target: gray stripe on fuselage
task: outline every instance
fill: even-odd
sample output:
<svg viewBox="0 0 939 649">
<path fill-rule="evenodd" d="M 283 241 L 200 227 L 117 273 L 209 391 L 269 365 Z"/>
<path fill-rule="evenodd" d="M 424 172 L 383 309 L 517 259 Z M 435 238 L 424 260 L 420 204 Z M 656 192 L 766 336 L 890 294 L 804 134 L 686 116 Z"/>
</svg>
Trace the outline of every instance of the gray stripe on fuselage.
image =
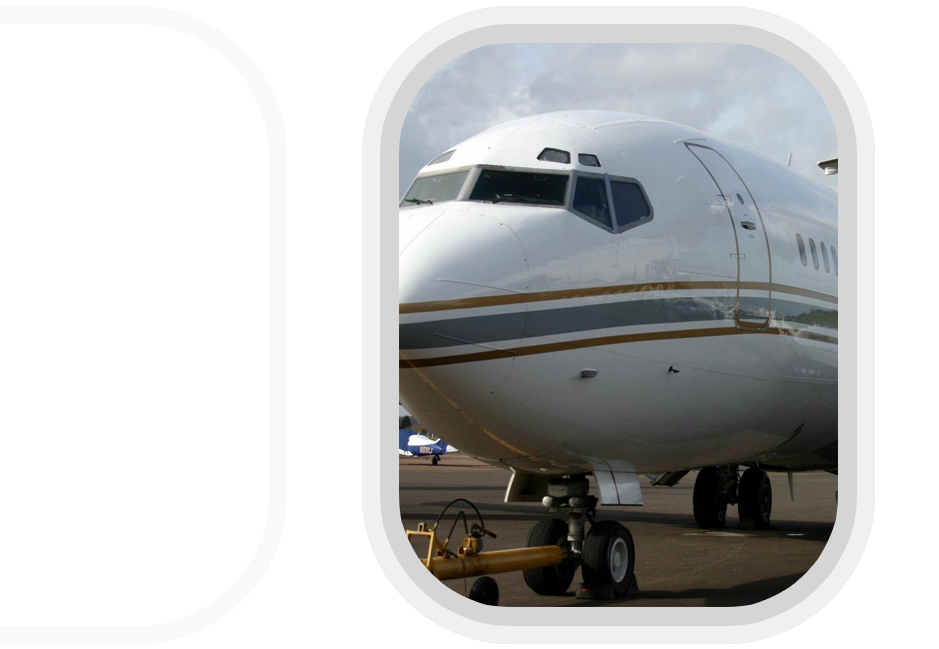
<svg viewBox="0 0 939 649">
<path fill-rule="evenodd" d="M 733 321 L 734 296 L 697 296 L 691 297 L 625 301 L 565 308 L 478 316 L 399 325 L 399 349 L 424 349 L 540 337 L 620 327 L 693 322 Z M 772 305 L 777 319 L 790 322 L 817 325 L 837 329 L 837 310 L 822 308 L 798 302 L 774 299 Z M 765 317 L 766 299 L 742 297 L 741 308 L 748 313 Z"/>
</svg>

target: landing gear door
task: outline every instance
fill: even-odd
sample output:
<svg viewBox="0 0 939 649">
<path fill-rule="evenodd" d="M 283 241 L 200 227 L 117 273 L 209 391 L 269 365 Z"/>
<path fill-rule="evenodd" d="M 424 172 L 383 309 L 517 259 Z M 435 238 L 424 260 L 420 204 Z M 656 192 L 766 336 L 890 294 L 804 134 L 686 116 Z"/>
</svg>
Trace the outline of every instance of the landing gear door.
<svg viewBox="0 0 939 649">
<path fill-rule="evenodd" d="M 738 276 L 734 316 L 737 327 L 761 329 L 769 325 L 771 318 L 771 271 L 768 239 L 760 212 L 747 187 L 737 172 L 723 156 L 712 148 L 697 144 L 685 143 L 688 148 L 698 159 L 713 179 L 718 199 L 723 201 L 733 229 L 736 245 L 736 253 L 729 253 L 737 259 Z"/>
</svg>

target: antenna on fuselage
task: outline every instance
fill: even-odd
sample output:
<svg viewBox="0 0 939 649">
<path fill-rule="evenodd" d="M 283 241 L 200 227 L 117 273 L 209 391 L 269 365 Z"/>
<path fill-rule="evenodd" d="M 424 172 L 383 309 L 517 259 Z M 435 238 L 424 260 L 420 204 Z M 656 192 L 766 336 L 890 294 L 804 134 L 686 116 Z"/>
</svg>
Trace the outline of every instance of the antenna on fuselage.
<svg viewBox="0 0 939 649">
<path fill-rule="evenodd" d="M 791 151 L 787 159 L 786 166 L 786 167 L 790 167 L 790 165 L 792 157 L 792 153 Z"/>
</svg>

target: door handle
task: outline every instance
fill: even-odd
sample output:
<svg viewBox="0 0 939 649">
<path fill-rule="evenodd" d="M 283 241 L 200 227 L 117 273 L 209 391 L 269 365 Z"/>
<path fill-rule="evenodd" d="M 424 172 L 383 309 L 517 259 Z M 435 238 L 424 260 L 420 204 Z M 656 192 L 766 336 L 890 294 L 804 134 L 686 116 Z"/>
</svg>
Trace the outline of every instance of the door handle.
<svg viewBox="0 0 939 649">
<path fill-rule="evenodd" d="M 748 221 L 743 221 L 742 220 L 741 225 L 744 229 L 751 230 L 756 230 L 756 225 L 754 222 Z"/>
</svg>

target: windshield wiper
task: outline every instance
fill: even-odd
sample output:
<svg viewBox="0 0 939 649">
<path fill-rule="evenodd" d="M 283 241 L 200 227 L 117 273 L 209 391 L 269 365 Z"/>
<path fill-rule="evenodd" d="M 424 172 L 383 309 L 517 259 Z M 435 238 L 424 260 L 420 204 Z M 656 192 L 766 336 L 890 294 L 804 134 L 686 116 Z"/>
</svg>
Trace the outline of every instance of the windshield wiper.
<svg viewBox="0 0 939 649">
<path fill-rule="evenodd" d="M 433 204 L 433 201 L 429 200 L 425 200 L 413 198 L 407 198 L 403 200 L 406 202 L 412 202 L 419 205 L 422 204 Z"/>
</svg>

